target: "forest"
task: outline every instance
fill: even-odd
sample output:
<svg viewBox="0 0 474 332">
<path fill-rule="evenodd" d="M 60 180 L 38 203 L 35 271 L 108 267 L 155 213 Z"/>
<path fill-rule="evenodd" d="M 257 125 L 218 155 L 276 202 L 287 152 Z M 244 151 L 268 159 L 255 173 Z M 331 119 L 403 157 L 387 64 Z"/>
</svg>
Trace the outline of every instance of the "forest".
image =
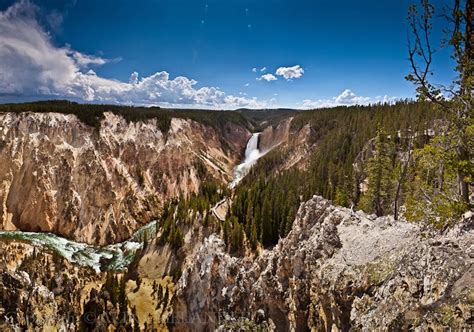
<svg viewBox="0 0 474 332">
<path fill-rule="evenodd" d="M 10 112 L 17 113 L 31 112 L 42 113 L 52 112 L 66 114 L 72 114 L 78 117 L 81 122 L 89 126 L 99 129 L 105 113 L 110 112 L 123 117 L 126 121 L 131 122 L 143 121 L 151 119 L 156 119 L 158 128 L 164 133 L 168 132 L 172 118 L 180 118 L 193 120 L 203 124 L 211 126 L 218 130 L 222 129 L 226 123 L 232 123 L 240 125 L 246 128 L 253 128 L 255 122 L 237 112 L 207 110 L 175 109 L 168 109 L 157 107 L 147 107 L 116 105 L 86 104 L 81 104 L 66 100 L 49 100 L 47 101 L 41 101 L 25 103 L 7 104 L 0 104 L 0 113 Z"/>
<path fill-rule="evenodd" d="M 167 133 L 172 117 L 191 119 L 221 130 L 230 122 L 244 126 L 254 132 L 268 126 L 274 126 L 284 119 L 292 117 L 290 131 L 294 134 L 307 125 L 310 129 L 308 144 L 312 147 L 308 164 L 283 170 L 281 166 L 292 151 L 282 146 L 263 156 L 233 192 L 205 176 L 200 192 L 191 197 L 172 201 L 166 205 L 162 217 L 162 231 L 157 244 L 170 243 L 175 250 L 179 249 L 183 241 L 182 231 L 178 225 L 186 225 L 193 219 L 197 218 L 206 224 L 216 224 L 209 208 L 224 196 L 232 196 L 232 204 L 225 222 L 217 228 L 221 229 L 231 252 L 240 253 L 245 241 L 254 249 L 261 245 L 269 247 L 275 244 L 290 231 L 300 203 L 316 194 L 332 200 L 335 204 L 379 215 L 393 214 L 397 219 L 400 214 L 412 221 L 426 220 L 440 228 L 450 224 L 466 209 L 466 204 L 456 198 L 455 191 L 456 166 L 452 163 L 454 156 L 448 140 L 449 118 L 436 103 L 425 101 L 414 101 L 406 100 L 391 104 L 360 105 L 301 111 L 281 109 L 274 112 L 268 110 L 208 111 L 177 110 L 126 106 L 81 104 L 67 101 L 46 101 L 29 103 L 0 105 L 0 112 L 57 112 L 76 115 L 83 123 L 98 129 L 106 111 L 123 116 L 128 121 L 156 119 L 159 129 Z"/>
<path fill-rule="evenodd" d="M 311 129 L 310 142 L 313 148 L 308 167 L 283 170 L 279 167 L 288 155 L 288 151 L 282 148 L 272 151 L 263 157 L 236 189 L 228 223 L 241 225 L 253 249 L 260 243 L 267 247 L 275 244 L 290 231 L 299 205 L 315 194 L 321 195 L 339 205 L 358 209 L 381 216 L 390 214 L 398 218 L 402 205 L 405 218 L 412 221 L 424 220 L 439 228 L 445 227 L 456 220 L 467 207 L 467 203 L 458 198 L 456 190 L 454 155 L 448 141 L 449 121 L 436 104 L 428 102 L 401 101 L 393 105 L 386 104 L 344 107 L 301 112 L 294 116 L 291 126 L 292 133 L 309 124 Z M 440 178 L 444 179 L 444 185 L 440 184 Z"/>
</svg>

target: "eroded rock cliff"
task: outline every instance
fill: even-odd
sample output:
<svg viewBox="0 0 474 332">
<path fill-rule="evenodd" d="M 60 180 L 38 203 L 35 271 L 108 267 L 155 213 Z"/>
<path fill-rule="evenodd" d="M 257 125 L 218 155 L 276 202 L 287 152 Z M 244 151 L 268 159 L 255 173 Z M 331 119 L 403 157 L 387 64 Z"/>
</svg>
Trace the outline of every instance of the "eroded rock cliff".
<svg viewBox="0 0 474 332">
<path fill-rule="evenodd" d="M 26 326 L 41 329 L 75 329 L 82 324 L 98 330 L 113 326 L 139 326 L 144 330 L 171 328 L 176 331 L 205 331 L 209 330 L 232 331 L 277 331 L 418 330 L 442 330 L 448 327 L 458 330 L 472 326 L 474 305 L 474 270 L 472 265 L 474 256 L 474 221 L 466 218 L 455 228 L 445 233 L 433 232 L 414 224 L 394 220 L 390 217 L 378 218 L 331 205 L 329 201 L 316 196 L 301 205 L 290 234 L 271 249 L 262 251 L 259 256 L 234 257 L 228 254 L 225 244 L 217 233 L 209 233 L 213 229 L 193 224 L 186 234 L 184 245 L 178 253 L 171 252 L 168 244 L 160 248 L 154 242 L 145 254 L 127 272 L 124 286 L 127 306 L 122 309 L 110 293 L 109 274 L 97 274 L 91 269 L 75 267 L 54 253 L 22 243 L 0 241 L 0 253 L 4 258 L 0 264 L 0 327 L 7 331 Z M 178 255 L 183 259 L 180 275 L 169 276 L 179 263 Z M 125 320 L 120 319 L 123 309 L 128 312 Z"/>
<path fill-rule="evenodd" d="M 445 234 L 431 233 L 417 225 L 388 218 L 376 218 L 331 205 L 329 201 L 316 196 L 301 206 L 290 234 L 270 250 L 265 250 L 257 259 L 232 257 L 226 252 L 224 242 L 216 235 L 211 235 L 186 258 L 182 276 L 177 285 L 175 306 L 174 329 L 181 331 L 210 329 L 235 330 L 241 328 L 253 330 L 259 326 L 265 329 L 284 331 L 292 330 L 303 331 L 309 329 L 331 331 L 354 329 L 370 331 L 377 330 L 417 329 L 421 330 L 466 327 L 473 323 L 474 293 L 473 285 L 474 229 L 473 220 L 465 220 L 456 228 Z"/>
<path fill-rule="evenodd" d="M 293 118 L 291 117 L 281 121 L 277 124 L 265 128 L 259 136 L 259 148 L 264 154 L 274 149 L 278 149 L 281 156 L 280 164 L 276 167 L 275 171 L 278 170 L 288 169 L 294 167 L 299 168 L 303 168 L 307 167 L 311 153 L 317 147 L 311 136 L 312 129 L 309 124 L 299 128 L 292 128 L 292 124 Z"/>
<path fill-rule="evenodd" d="M 0 229 L 12 230 L 47 231 L 78 241 L 102 245 L 125 240 L 141 225 L 158 216 L 164 202 L 170 198 L 195 192 L 207 174 L 224 183 L 231 179 L 233 166 L 238 162 L 250 134 L 244 127 L 229 123 L 218 132 L 216 128 L 190 120 L 173 118 L 169 132 L 164 133 L 159 130 L 155 119 L 142 122 L 129 122 L 117 115 L 106 113 L 99 130 L 88 126 L 78 120 L 75 116 L 55 113 L 1 113 L 0 118 Z"/>
</svg>

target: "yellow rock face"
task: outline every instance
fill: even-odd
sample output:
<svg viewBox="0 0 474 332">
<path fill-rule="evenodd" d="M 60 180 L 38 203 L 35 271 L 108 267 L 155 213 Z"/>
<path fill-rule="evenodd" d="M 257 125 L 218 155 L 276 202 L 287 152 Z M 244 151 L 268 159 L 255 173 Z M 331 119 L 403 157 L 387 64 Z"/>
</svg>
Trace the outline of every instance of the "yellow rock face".
<svg viewBox="0 0 474 332">
<path fill-rule="evenodd" d="M 99 130 L 84 125 L 73 115 L 49 113 L 0 114 L 0 229 L 10 230 L 14 229 L 52 232 L 76 241 L 102 245 L 119 242 L 128 238 L 136 229 L 159 215 L 164 202 L 170 198 L 195 192 L 200 186 L 204 171 L 223 183 L 230 180 L 233 167 L 237 162 L 250 134 L 245 128 L 230 124 L 225 130 L 227 137 L 223 137 L 213 128 L 190 120 L 172 119 L 169 133 L 162 133 L 157 127 L 156 120 L 128 123 L 121 117 L 107 112 Z"/>
</svg>

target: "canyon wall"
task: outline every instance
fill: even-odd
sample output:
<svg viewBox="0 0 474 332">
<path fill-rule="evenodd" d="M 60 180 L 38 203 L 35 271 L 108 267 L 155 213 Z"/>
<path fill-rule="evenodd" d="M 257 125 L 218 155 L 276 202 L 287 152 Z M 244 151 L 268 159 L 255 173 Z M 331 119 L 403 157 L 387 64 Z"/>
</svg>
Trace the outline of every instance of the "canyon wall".
<svg viewBox="0 0 474 332">
<path fill-rule="evenodd" d="M 244 329 L 255 330 L 299 331 L 314 330 L 323 331 L 372 330 L 441 330 L 449 326 L 458 330 L 473 324 L 474 291 L 472 287 L 474 278 L 473 260 L 474 254 L 474 221 L 471 217 L 459 223 L 457 227 L 446 233 L 433 233 L 415 224 L 394 220 L 390 217 L 377 218 L 335 206 L 323 198 L 316 196 L 300 207 L 291 232 L 272 249 L 263 251 L 256 259 L 232 257 L 226 252 L 224 243 L 217 235 L 211 235 L 186 258 L 182 275 L 177 285 L 175 304 L 174 330 L 180 331 L 218 329 L 223 331 Z"/>
<path fill-rule="evenodd" d="M 307 166 L 311 154 L 316 146 L 311 140 L 311 128 L 309 124 L 302 127 L 303 128 L 296 129 L 291 126 L 293 118 L 287 118 L 275 125 L 266 127 L 259 136 L 259 149 L 264 153 L 276 148 L 278 148 L 280 153 L 284 156 L 282 163 L 278 168 L 279 170 L 292 168 L 293 167 L 303 168 Z"/>
<path fill-rule="evenodd" d="M 474 250 L 474 219 L 469 215 L 454 228 L 442 233 L 431 231 L 419 225 L 395 220 L 390 217 L 379 218 L 335 206 L 321 197 L 315 196 L 301 205 L 290 234 L 271 249 L 263 250 L 256 256 L 235 257 L 228 254 L 221 236 L 197 222 L 189 226 L 180 256 L 184 259 L 180 275 L 173 280 L 165 275 L 178 268 L 176 257 L 167 244 L 163 247 L 153 244 L 141 258 L 138 267 L 130 266 L 130 278 L 125 284 L 129 313 L 126 321 L 120 320 L 119 306 L 113 304 L 107 291 L 105 274 L 97 275 L 93 270 L 73 266 L 65 260 L 52 257 L 49 252 L 23 243 L 0 243 L 0 252 L 5 258 L 0 264 L 0 327 L 7 332 L 24 326 L 55 330 L 73 330 L 85 322 L 97 329 L 105 329 L 112 324 L 116 327 L 119 321 L 128 326 L 138 323 L 143 330 L 152 326 L 175 331 L 336 331 L 413 330 L 417 331 L 465 330 L 472 328 L 474 303 Z"/>
<path fill-rule="evenodd" d="M 164 134 L 159 130 L 155 119 L 142 122 L 128 122 L 121 117 L 107 112 L 99 129 L 87 126 L 78 120 L 75 116 L 55 113 L 2 113 L 0 117 L 0 229 L 50 232 L 78 241 L 102 245 L 121 241 L 128 238 L 138 227 L 158 216 L 165 201 L 171 198 L 197 191 L 202 179 L 210 176 L 222 183 L 226 183 L 231 180 L 233 167 L 239 160 L 250 134 L 246 128 L 230 123 L 218 129 L 191 120 L 172 118 L 170 131 Z"/>
</svg>

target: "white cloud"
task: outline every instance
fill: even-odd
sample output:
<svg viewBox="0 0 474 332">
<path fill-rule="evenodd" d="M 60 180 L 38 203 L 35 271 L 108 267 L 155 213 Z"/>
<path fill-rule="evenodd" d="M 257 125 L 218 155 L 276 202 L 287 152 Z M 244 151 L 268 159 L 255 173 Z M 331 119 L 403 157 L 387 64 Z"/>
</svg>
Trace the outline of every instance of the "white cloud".
<svg viewBox="0 0 474 332">
<path fill-rule="evenodd" d="M 273 74 L 267 73 L 269 74 L 265 74 L 257 78 L 257 80 L 264 80 L 268 82 L 272 81 L 276 81 L 277 79 Z"/>
<path fill-rule="evenodd" d="M 369 97 L 357 96 L 355 93 L 348 89 L 345 89 L 341 94 L 330 99 L 325 99 L 313 100 L 307 99 L 303 100 L 302 104 L 303 108 L 319 108 L 341 106 L 360 105 L 364 105 L 380 103 L 392 103 L 399 99 L 397 97 L 379 96 L 373 98 Z"/>
<path fill-rule="evenodd" d="M 299 65 L 294 65 L 296 66 L 288 67 L 281 67 L 276 70 L 276 75 L 281 76 L 282 76 L 287 80 L 301 78 L 304 73 L 304 69 Z"/>
<path fill-rule="evenodd" d="M 253 98 L 236 97 L 228 95 L 217 87 L 196 87 L 198 81 L 182 76 L 171 78 L 168 72 L 162 71 L 146 77 L 140 77 L 136 71 L 132 73 L 128 82 L 124 82 L 101 77 L 88 67 L 92 65 L 99 66 L 110 61 L 101 57 L 84 54 L 73 49 L 69 46 L 59 47 L 54 45 L 49 34 L 37 21 L 38 8 L 27 0 L 22 0 L 0 13 L 0 98 L 11 96 L 62 97 L 83 101 L 107 103 L 127 103 L 140 105 L 189 106 L 217 108 L 248 107 L 264 107 L 265 103 Z"/>
<path fill-rule="evenodd" d="M 371 98 L 358 96 L 350 90 L 349 89 L 345 89 L 339 96 L 337 96 L 335 100 L 336 104 L 346 105 L 363 104 L 370 102 Z"/>
<path fill-rule="evenodd" d="M 103 65 L 110 61 L 109 60 L 94 56 L 83 54 L 79 52 L 72 50 L 71 50 L 68 55 L 72 57 L 80 68 L 84 68 L 89 66 L 92 65 Z"/>
<path fill-rule="evenodd" d="M 139 75 L 136 71 L 132 73 L 130 77 L 129 83 L 134 85 L 138 84 Z"/>
<path fill-rule="evenodd" d="M 265 66 L 261 68 L 260 71 L 261 72 L 263 72 L 267 70 L 267 68 Z"/>
<path fill-rule="evenodd" d="M 251 84 L 249 83 L 247 83 L 243 86 L 247 87 Z"/>
<path fill-rule="evenodd" d="M 253 67 L 255 68 L 252 68 L 252 72 L 256 73 L 257 72 L 257 68 Z"/>
</svg>

